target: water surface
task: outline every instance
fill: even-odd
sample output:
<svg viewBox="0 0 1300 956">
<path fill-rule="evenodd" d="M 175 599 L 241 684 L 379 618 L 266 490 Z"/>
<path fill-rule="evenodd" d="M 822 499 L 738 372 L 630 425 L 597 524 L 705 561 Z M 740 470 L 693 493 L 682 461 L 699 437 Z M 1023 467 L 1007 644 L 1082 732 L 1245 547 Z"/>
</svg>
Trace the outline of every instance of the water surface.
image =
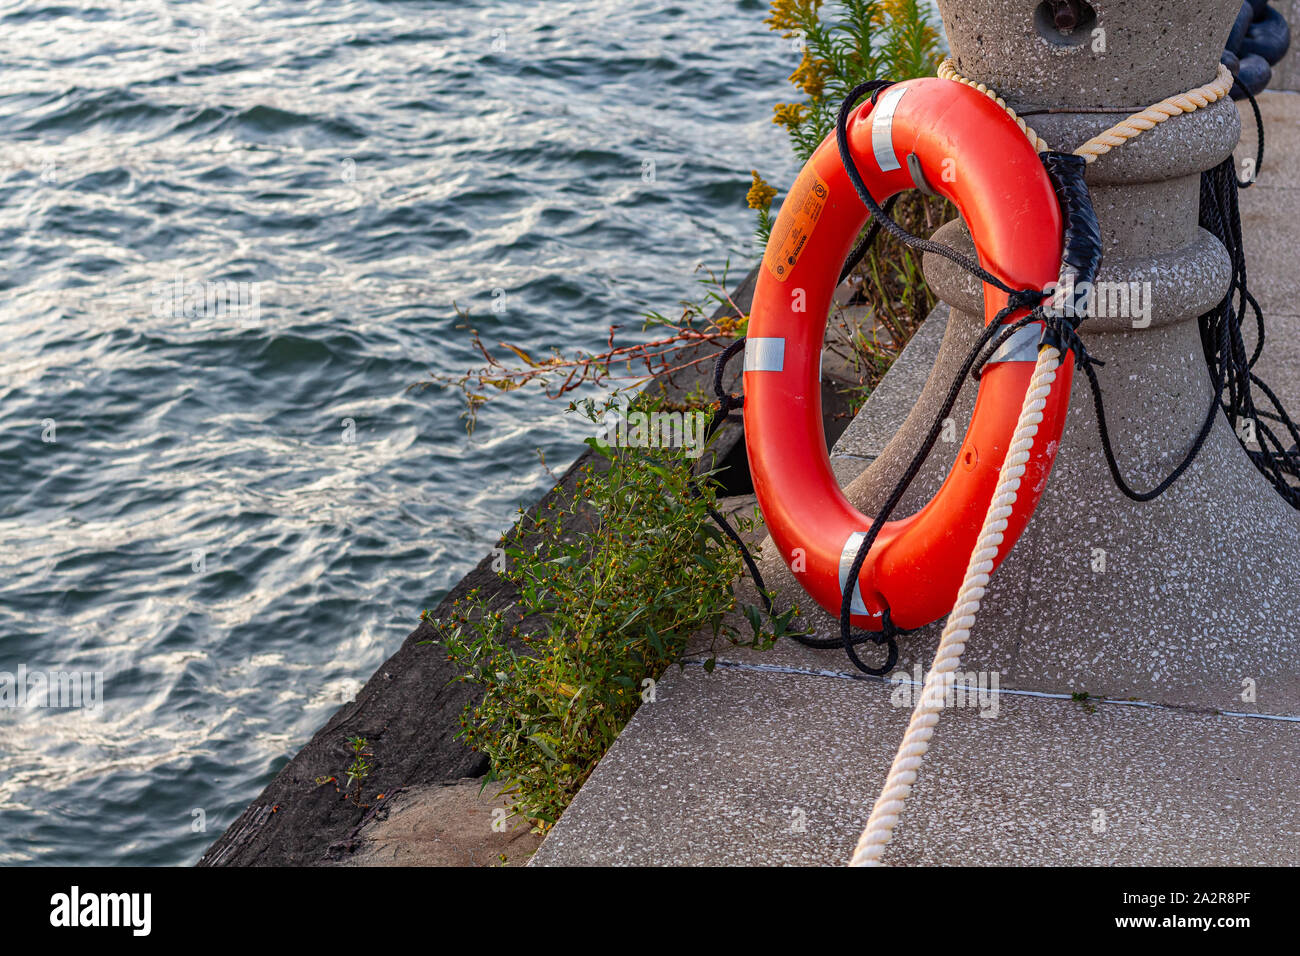
<svg viewBox="0 0 1300 956">
<path fill-rule="evenodd" d="M 799 55 L 762 25 L 766 4 L 747 2 L 306 2 L 0 2 L 0 139 L 4 146 L 0 237 L 0 668 L 103 673 L 103 710 L 0 709 L 0 862 L 189 864 L 399 643 L 428 608 L 486 551 L 517 507 L 535 500 L 551 481 L 536 450 L 558 471 L 578 454 L 581 429 L 533 392 L 496 400 L 468 438 L 455 393 L 405 391 L 430 371 L 455 372 L 474 360 L 455 306 L 468 310 L 488 341 L 506 338 L 535 351 L 599 346 L 610 322 L 634 323 L 644 309 L 668 310 L 693 287 L 693 267 L 753 256 L 745 197 L 751 166 L 786 184 L 795 172 L 782 132 L 769 121 Z M 229 281 L 258 294 L 256 317 L 183 294 Z"/>
</svg>

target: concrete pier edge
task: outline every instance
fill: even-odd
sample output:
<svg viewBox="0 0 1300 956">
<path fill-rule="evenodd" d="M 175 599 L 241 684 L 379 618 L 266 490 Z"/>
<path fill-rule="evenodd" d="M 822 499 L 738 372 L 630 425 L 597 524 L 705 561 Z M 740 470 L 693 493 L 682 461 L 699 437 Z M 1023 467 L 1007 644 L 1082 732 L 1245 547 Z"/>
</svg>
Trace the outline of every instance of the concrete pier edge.
<svg viewBox="0 0 1300 956">
<path fill-rule="evenodd" d="M 493 571 L 491 551 L 454 586 L 406 638 L 400 648 L 375 671 L 352 701 L 345 702 L 269 781 L 259 796 L 242 810 L 197 862 L 199 866 L 292 865 L 440 865 L 482 857 L 484 848 L 501 845 L 514 861 L 536 841 L 519 837 L 512 826 L 509 841 L 490 836 L 478 847 L 468 843 L 470 829 L 502 804 L 491 786 L 479 798 L 466 794 L 467 780 L 484 776 L 487 760 L 467 749 L 455 735 L 463 708 L 477 697 L 476 687 L 458 682 L 442 650 L 427 643 L 436 636 L 431 622 L 447 617 L 453 603 L 478 587 L 494 611 L 514 612 L 515 592 Z M 842 361 L 828 351 L 823 372 L 823 407 L 826 429 L 832 440 L 849 424 L 848 398 L 840 389 L 857 381 Z M 374 767 L 359 799 L 342 794 L 338 782 L 351 759 L 346 740 L 354 735 L 367 738 Z M 713 362 L 704 362 L 666 379 L 658 379 L 645 386 L 670 399 L 685 397 L 700 388 L 711 389 Z M 603 460 L 584 448 L 553 488 L 527 511 L 536 515 L 552 501 L 571 495 L 582 466 L 601 467 Z M 729 423 L 719 432 L 705 461 L 725 461 L 729 454 L 743 456 L 741 425 Z M 730 298 L 740 309 L 748 309 L 757 272 L 757 265 L 731 289 Z M 733 363 L 723 384 L 737 391 L 740 362 Z M 731 508 L 752 508 L 752 495 L 723 500 Z M 699 352 L 713 354 L 719 347 L 705 344 Z M 722 305 L 715 316 L 731 311 Z"/>
</svg>

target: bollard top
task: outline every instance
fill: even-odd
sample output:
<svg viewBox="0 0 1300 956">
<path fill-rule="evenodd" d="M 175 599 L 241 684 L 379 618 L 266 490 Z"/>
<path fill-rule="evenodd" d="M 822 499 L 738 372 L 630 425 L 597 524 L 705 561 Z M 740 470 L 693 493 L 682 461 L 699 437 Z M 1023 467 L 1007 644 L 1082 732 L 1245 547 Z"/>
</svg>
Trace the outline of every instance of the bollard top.
<svg viewBox="0 0 1300 956">
<path fill-rule="evenodd" d="M 1203 84 L 1213 77 L 1241 0 L 1004 0 L 936 0 L 958 71 L 995 89 L 1015 107 L 1131 110 Z"/>
</svg>

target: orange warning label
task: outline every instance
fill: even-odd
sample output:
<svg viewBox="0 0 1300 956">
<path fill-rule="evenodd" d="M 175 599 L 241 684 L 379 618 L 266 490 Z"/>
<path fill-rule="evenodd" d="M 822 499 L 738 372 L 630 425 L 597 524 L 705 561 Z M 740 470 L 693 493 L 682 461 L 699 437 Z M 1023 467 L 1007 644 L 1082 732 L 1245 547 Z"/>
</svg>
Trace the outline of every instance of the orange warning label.
<svg viewBox="0 0 1300 956">
<path fill-rule="evenodd" d="M 783 204 L 767 245 L 764 260 L 767 269 L 779 281 L 784 281 L 788 277 L 807 243 L 826 205 L 828 191 L 825 183 L 809 165 L 800 174 Z"/>
</svg>

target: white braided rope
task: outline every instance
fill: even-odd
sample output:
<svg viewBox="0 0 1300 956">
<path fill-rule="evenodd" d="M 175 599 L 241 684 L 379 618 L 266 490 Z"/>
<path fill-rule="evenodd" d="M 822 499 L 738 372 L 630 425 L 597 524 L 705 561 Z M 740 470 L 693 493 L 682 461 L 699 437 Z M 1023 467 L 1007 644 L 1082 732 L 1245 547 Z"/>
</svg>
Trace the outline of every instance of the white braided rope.
<svg viewBox="0 0 1300 956">
<path fill-rule="evenodd" d="M 1220 64 L 1215 80 L 1208 84 L 1167 98 L 1132 115 L 1092 138 L 1073 151 L 1090 163 L 1114 148 L 1173 117 L 1205 107 L 1227 95 L 1233 85 L 1233 77 L 1226 65 Z M 965 77 L 958 73 L 950 57 L 945 59 L 938 68 L 937 75 L 941 78 L 965 84 L 984 94 L 997 103 L 1017 124 L 1039 153 L 1050 150 L 1050 146 L 991 88 Z"/>
<path fill-rule="evenodd" d="M 956 671 L 991 576 L 994 562 L 1017 497 L 1018 488 L 1060 360 L 1059 350 L 1048 346 L 1040 352 L 995 492 L 953 609 L 949 616 L 931 669 L 885 783 L 851 859 L 850 866 L 878 866 L 920 768 L 940 717 L 951 675 Z M 1166 99 L 1126 118 L 1073 151 L 1089 162 L 1172 117 L 1203 108 L 1228 94 L 1234 81 L 1230 71 L 1221 63 L 1214 82 Z M 986 95 L 1005 111 L 1040 153 L 1052 148 L 992 88 L 960 75 L 949 57 L 938 68 L 938 77 L 967 85 Z"/>
<path fill-rule="evenodd" d="M 1090 163 L 1103 154 L 1174 116 L 1192 112 L 1205 107 L 1228 94 L 1234 81 L 1231 73 L 1227 66 L 1220 64 L 1215 81 L 1182 94 L 1169 97 L 1131 116 L 1091 139 L 1075 150 L 1074 154 L 1083 156 Z"/>
<path fill-rule="evenodd" d="M 850 866 L 878 866 L 933 736 L 950 677 L 956 670 L 991 577 L 995 559 L 1017 499 L 1017 493 L 1060 362 L 1060 352 L 1049 345 L 1040 350 L 1006 458 L 999 473 L 998 482 L 953 609 L 945 627 L 932 667 L 926 677 L 922 692 L 889 773 L 853 855 Z"/>
</svg>

